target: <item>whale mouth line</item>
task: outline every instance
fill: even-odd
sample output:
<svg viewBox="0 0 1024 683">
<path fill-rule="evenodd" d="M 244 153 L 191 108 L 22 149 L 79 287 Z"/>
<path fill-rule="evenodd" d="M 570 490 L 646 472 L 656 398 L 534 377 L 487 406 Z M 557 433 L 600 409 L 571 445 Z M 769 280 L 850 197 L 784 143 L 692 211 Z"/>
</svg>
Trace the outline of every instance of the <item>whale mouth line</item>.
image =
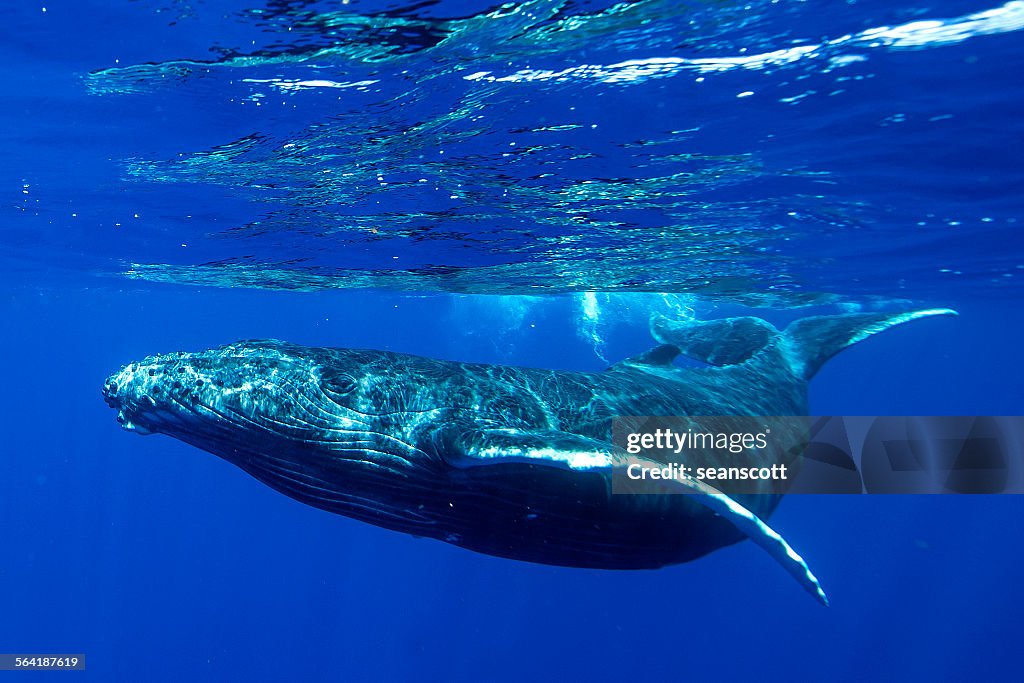
<svg viewBox="0 0 1024 683">
<path fill-rule="evenodd" d="M 143 435 L 149 435 L 154 433 L 152 430 L 129 419 L 124 408 L 119 408 L 116 420 L 123 430 Z"/>
<path fill-rule="evenodd" d="M 387 435 L 369 428 L 358 430 L 340 430 L 325 423 L 318 424 L 313 421 L 291 424 L 271 418 L 259 421 L 235 410 L 230 410 L 207 401 L 188 401 L 185 396 L 168 394 L 165 399 L 178 410 L 161 409 L 153 399 L 147 396 L 148 400 L 112 406 L 119 409 L 118 421 L 126 430 L 141 434 L 172 433 L 180 430 L 200 434 L 211 442 L 228 440 L 233 431 L 239 429 L 258 432 L 308 444 L 318 444 L 336 454 L 375 454 L 377 458 L 347 458 L 352 461 L 363 460 L 367 465 L 385 466 L 384 462 L 399 463 L 406 467 L 414 467 L 408 455 L 415 454 L 426 457 L 424 453 L 414 445 L 392 435 Z M 313 430 L 321 433 L 321 438 L 298 438 L 286 432 L 300 429 Z M 394 450 L 383 448 L 374 441 L 382 438 L 400 448 Z M 330 439 L 332 435 L 343 435 L 346 439 Z M 128 411 L 129 404 L 132 409 L 130 417 Z"/>
</svg>

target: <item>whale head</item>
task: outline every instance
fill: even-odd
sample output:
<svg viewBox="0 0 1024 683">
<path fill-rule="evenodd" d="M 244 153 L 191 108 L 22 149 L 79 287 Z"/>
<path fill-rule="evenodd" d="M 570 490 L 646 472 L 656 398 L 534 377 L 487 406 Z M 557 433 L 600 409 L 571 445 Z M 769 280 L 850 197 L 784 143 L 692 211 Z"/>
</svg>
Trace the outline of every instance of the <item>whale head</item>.
<svg viewBox="0 0 1024 683">
<path fill-rule="evenodd" d="M 245 341 L 202 352 L 155 355 L 127 365 L 106 379 L 103 388 L 104 401 L 117 411 L 117 420 L 124 429 L 142 434 L 161 433 L 185 441 L 247 468 L 288 467 L 289 452 L 301 450 L 307 462 L 311 444 L 319 448 L 330 462 L 352 461 L 373 464 L 406 460 L 418 452 L 400 432 L 401 416 L 381 401 L 381 392 L 387 392 L 386 379 L 360 369 L 367 365 L 366 352 L 335 351 L 329 362 L 299 347 L 273 341 Z"/>
<path fill-rule="evenodd" d="M 143 434 L 158 432 L 177 436 L 180 429 L 194 430 L 205 425 L 222 424 L 235 430 L 256 431 L 273 419 L 287 421 L 289 415 L 286 409 L 291 388 L 303 381 L 303 375 L 310 372 L 309 364 L 280 350 L 255 346 L 229 345 L 211 351 L 155 355 L 127 365 L 104 381 L 103 393 L 106 403 L 118 411 L 117 421 L 127 430 Z"/>
</svg>

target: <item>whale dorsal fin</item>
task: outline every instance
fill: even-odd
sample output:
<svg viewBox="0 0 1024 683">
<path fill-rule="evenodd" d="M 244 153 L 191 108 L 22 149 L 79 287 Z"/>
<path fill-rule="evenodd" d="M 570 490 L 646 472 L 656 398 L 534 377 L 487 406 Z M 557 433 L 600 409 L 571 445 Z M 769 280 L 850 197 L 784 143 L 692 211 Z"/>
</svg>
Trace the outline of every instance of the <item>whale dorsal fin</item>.
<svg viewBox="0 0 1024 683">
<path fill-rule="evenodd" d="M 635 365 L 662 366 L 671 366 L 676 357 L 680 356 L 680 350 L 676 345 L 670 344 L 662 344 L 641 354 L 628 358 L 615 365 Z"/>
<path fill-rule="evenodd" d="M 576 434 L 555 430 L 486 429 L 473 432 L 461 432 L 460 437 L 448 445 L 443 457 L 448 464 L 459 469 L 468 469 L 512 463 L 544 466 L 577 472 L 603 473 L 609 478 L 614 468 L 627 468 L 634 465 L 650 468 L 662 468 L 665 464 L 627 454 L 610 443 Z M 822 604 L 828 605 L 828 599 L 820 584 L 803 559 L 782 537 L 755 514 L 731 497 L 700 480 L 677 474 L 673 478 L 660 480 L 666 485 L 691 495 L 693 499 L 728 521 L 780 563 L 798 582 Z"/>
<path fill-rule="evenodd" d="M 779 336 L 779 331 L 769 323 L 759 318 L 749 316 L 702 321 L 694 320 L 672 320 L 660 315 L 651 317 L 650 326 L 652 336 L 664 345 L 673 345 L 685 356 L 716 366 L 734 365 L 744 362 L 763 349 Z"/>
</svg>

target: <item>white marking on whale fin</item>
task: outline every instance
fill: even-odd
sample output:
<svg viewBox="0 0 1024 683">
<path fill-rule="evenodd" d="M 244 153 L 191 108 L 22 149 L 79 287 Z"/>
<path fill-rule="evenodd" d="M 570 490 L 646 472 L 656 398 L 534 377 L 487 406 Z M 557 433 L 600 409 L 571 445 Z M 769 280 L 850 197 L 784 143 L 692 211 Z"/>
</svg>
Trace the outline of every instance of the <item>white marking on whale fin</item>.
<svg viewBox="0 0 1024 683">
<path fill-rule="evenodd" d="M 517 463 L 542 465 L 582 472 L 601 472 L 610 476 L 613 467 L 625 468 L 634 464 L 658 468 L 664 466 L 653 461 L 625 454 L 607 442 L 559 431 L 524 432 L 512 429 L 484 430 L 474 436 L 473 447 L 444 455 L 447 462 L 455 467 L 471 467 L 502 463 Z M 828 607 L 829 601 L 818 580 L 803 559 L 784 538 L 751 511 L 726 494 L 701 481 L 677 474 L 674 479 L 662 481 L 685 487 L 694 499 L 732 524 L 784 567 L 788 573 L 821 603 Z"/>
<path fill-rule="evenodd" d="M 566 432 L 551 430 L 525 432 L 514 429 L 488 429 L 472 434 L 468 444 L 462 445 L 454 451 L 446 451 L 443 456 L 449 464 L 460 467 L 513 462 L 554 466 L 576 471 L 582 471 L 611 468 L 615 463 L 612 445 L 606 442 Z"/>
</svg>

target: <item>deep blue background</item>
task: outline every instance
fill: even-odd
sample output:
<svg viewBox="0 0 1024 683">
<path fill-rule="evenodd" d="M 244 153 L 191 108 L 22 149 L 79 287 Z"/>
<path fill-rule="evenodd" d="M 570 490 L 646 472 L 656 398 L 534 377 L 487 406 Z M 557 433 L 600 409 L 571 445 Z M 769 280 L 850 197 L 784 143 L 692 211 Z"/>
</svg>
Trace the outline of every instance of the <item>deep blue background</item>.
<svg viewBox="0 0 1024 683">
<path fill-rule="evenodd" d="M 734 680 L 982 680 L 1019 677 L 1023 500 L 1017 496 L 811 496 L 786 498 L 771 522 L 807 559 L 834 601 L 823 610 L 753 544 L 742 543 L 687 565 L 651 572 L 607 572 L 541 567 L 478 555 L 439 542 L 409 538 L 309 508 L 274 492 L 224 462 L 163 436 L 140 437 L 121 431 L 99 394 L 103 378 L 126 363 L 156 352 L 202 349 L 244 338 L 279 338 L 310 345 L 375 347 L 456 359 L 592 370 L 605 366 L 581 331 L 579 300 L 405 295 L 381 291 L 283 293 L 144 284 L 110 276 L 132 263 L 198 263 L 251 247 L 221 235 L 258 212 L 240 187 L 147 183 L 125 178 L 126 159 L 171 160 L 256 132 L 286 136 L 331 114 L 336 101 L 311 93 L 293 109 L 255 110 L 213 77 L 124 98 L 88 96 L 83 77 L 94 69 L 182 58 L 212 59 L 211 46 L 245 49 L 257 31 L 232 13 L 259 2 L 56 1 L 13 8 L 0 27 L 0 379 L 0 652 L 85 652 L 91 680 Z M 788 245 L 772 268 L 793 271 L 808 292 L 905 297 L 959 309 L 961 317 L 920 321 L 853 347 L 829 363 L 811 385 L 811 410 L 818 415 L 1020 414 L 1022 402 L 1020 284 L 1024 247 L 1018 227 L 1024 178 L 1020 31 L 916 51 L 865 50 L 868 60 L 833 73 L 820 62 L 767 72 L 729 72 L 698 85 L 692 75 L 622 88 L 510 89 L 493 114 L 500 125 L 527 122 L 550 106 L 554 123 L 565 123 L 569 101 L 601 127 L 565 141 L 614 155 L 612 142 L 700 126 L 681 146 L 708 155 L 747 155 L 770 172 L 747 183 L 712 185 L 709 198 L 740 204 L 766 199 L 765 224 Z M 736 3 L 715 3 L 728 18 L 705 43 L 700 31 L 715 28 L 715 15 L 676 46 L 537 58 L 538 67 L 662 54 L 731 55 L 888 24 L 964 14 L 998 6 L 997 0 L 949 0 L 921 6 L 882 2 L 748 3 L 776 18 L 758 23 Z M 646 349 L 645 300 L 608 307 L 603 354 L 611 362 Z M 340 267 L 362 255 L 285 233 L 267 251 L 309 250 Z M 507 129 L 467 142 L 467 153 L 507 149 Z M 811 179 L 778 175 L 788 168 L 828 173 Z M 448 3 L 421 12 L 454 17 L 460 8 Z M 778 100 L 814 89 L 818 94 L 792 106 Z M 702 317 L 735 311 L 699 305 Z"/>
<path fill-rule="evenodd" d="M 499 299 L 410 298 L 387 294 L 277 294 L 164 287 L 152 289 L 16 290 L 4 294 L 2 316 L 11 326 L 0 342 L 5 391 L 0 396 L 4 427 L 0 511 L 3 529 L 0 640 L 4 650 L 86 651 L 94 679 L 200 680 L 247 679 L 445 680 L 598 679 L 649 677 L 704 680 L 725 678 L 861 680 L 868 674 L 895 680 L 986 678 L 1012 673 L 1024 594 L 1019 579 L 1021 498 L 1017 497 L 798 496 L 785 500 L 772 521 L 808 559 L 829 590 L 834 606 L 822 609 L 752 543 L 725 549 L 695 563 L 653 572 L 604 572 L 542 567 L 482 556 L 430 540 L 417 540 L 311 509 L 273 492 L 222 461 L 163 436 L 140 437 L 122 432 L 98 394 L 103 377 L 122 363 L 155 351 L 202 348 L 244 337 L 284 337 L 301 343 L 376 347 L 495 362 L 522 358 L 540 365 L 596 369 L 603 365 L 575 331 L 571 300 L 550 301 L 525 313 L 521 328 L 500 339 L 462 335 L 461 326 L 486 327 L 488 308 L 501 312 Z M 855 346 L 832 361 L 812 384 L 812 409 L 819 414 L 1002 414 L 1019 412 L 1021 373 L 1017 357 L 1021 323 L 999 306 L 963 305 L 961 318 L 922 321 Z M 606 354 L 619 357 L 650 344 L 641 329 L 614 329 Z"/>
</svg>

